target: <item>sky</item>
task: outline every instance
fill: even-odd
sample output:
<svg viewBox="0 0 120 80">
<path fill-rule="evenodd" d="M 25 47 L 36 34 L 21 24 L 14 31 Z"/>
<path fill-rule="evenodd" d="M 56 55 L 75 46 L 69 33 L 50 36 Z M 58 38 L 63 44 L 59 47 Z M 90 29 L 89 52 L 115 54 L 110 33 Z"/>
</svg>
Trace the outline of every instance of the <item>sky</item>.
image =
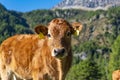
<svg viewBox="0 0 120 80">
<path fill-rule="evenodd" d="M 12 10 L 18 11 L 21 12 L 27 12 L 38 9 L 50 9 L 57 4 L 63 0 L 0 0 L 0 4 L 1 2 L 7 9 Z"/>
</svg>

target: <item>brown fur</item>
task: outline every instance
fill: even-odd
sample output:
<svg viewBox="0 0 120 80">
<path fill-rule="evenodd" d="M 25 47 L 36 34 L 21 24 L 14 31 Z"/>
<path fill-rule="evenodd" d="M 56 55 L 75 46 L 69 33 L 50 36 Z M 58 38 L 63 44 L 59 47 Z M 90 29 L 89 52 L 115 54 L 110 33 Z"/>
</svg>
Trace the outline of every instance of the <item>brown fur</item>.
<svg viewBox="0 0 120 80">
<path fill-rule="evenodd" d="M 9 80 L 9 77 L 8 72 L 10 73 L 12 72 L 22 79 L 29 79 L 33 78 L 33 80 L 50 80 L 48 79 L 57 80 L 64 80 L 67 73 L 71 65 L 72 60 L 71 41 L 71 35 L 73 32 L 74 31 L 72 27 L 68 22 L 63 19 L 57 18 L 58 19 L 53 19 L 48 26 L 48 29 L 46 28 L 47 29 L 40 28 L 41 26 L 37 26 L 38 28 L 36 28 L 37 32 L 38 33 L 40 32 L 37 31 L 43 30 L 49 30 L 45 32 L 48 32 L 51 36 L 50 38 L 46 36 L 44 39 L 40 39 L 37 34 L 31 35 L 16 35 L 12 37 L 9 38 L 2 43 L 0 47 L 0 73 L 2 80 Z M 58 58 L 58 56 L 53 56 L 51 55 L 54 49 L 61 49 L 64 48 L 65 50 L 65 52 L 62 57 L 61 54 Z M 70 34 L 68 36 L 68 33 L 72 33 Z M 45 35 L 47 33 L 44 33 L 44 34 Z"/>
<path fill-rule="evenodd" d="M 120 80 L 120 70 L 115 70 L 112 74 L 112 80 Z"/>
</svg>

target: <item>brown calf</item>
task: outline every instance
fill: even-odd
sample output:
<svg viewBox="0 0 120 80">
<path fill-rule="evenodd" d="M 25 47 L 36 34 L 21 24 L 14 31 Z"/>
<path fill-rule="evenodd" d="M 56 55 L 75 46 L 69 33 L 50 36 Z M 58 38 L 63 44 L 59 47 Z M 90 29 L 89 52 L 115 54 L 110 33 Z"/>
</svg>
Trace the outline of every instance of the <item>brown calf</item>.
<svg viewBox="0 0 120 80">
<path fill-rule="evenodd" d="M 113 70 L 112 76 L 112 80 L 120 80 L 120 70 L 115 70 L 114 72 Z"/>
<path fill-rule="evenodd" d="M 43 27 L 45 26 L 40 25 L 35 28 L 36 33 L 40 34 L 39 35 L 39 37 L 37 34 L 31 35 L 16 35 L 12 37 L 9 38 L 2 43 L 0 47 L 0 73 L 2 80 L 9 80 L 9 74 L 13 73 L 19 77 L 23 79 L 43 80 L 50 80 L 48 79 L 57 80 L 64 80 L 67 73 L 71 65 L 72 60 L 71 41 L 71 35 L 75 33 L 75 31 L 73 27 L 65 20 L 60 18 L 56 18 L 58 19 L 54 19 L 49 23 L 48 27 Z M 80 27 L 82 26 L 77 26 Z"/>
</svg>

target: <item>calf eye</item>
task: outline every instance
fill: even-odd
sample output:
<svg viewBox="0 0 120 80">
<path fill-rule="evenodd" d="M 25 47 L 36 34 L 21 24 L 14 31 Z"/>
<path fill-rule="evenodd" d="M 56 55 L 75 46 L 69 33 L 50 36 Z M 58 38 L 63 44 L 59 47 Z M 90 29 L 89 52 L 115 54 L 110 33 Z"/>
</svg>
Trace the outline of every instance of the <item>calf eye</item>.
<svg viewBox="0 0 120 80">
<path fill-rule="evenodd" d="M 51 37 L 51 35 L 49 34 L 46 35 L 49 37 Z"/>
<path fill-rule="evenodd" d="M 67 33 L 68 38 L 71 34 L 70 32 L 67 32 Z"/>
</svg>

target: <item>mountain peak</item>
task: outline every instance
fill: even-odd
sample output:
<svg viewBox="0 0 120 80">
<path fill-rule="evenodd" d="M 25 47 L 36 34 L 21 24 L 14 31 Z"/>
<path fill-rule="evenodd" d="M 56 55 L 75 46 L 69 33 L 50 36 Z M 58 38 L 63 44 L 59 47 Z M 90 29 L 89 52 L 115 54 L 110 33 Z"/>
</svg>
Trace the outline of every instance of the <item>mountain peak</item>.
<svg viewBox="0 0 120 80">
<path fill-rule="evenodd" d="M 106 9 L 113 6 L 119 6 L 120 4 L 120 0 L 63 0 L 63 1 L 59 3 L 55 6 L 54 5 L 53 9 L 71 9 L 69 8 L 78 9 L 100 9 L 98 8 L 102 9 Z"/>
</svg>

